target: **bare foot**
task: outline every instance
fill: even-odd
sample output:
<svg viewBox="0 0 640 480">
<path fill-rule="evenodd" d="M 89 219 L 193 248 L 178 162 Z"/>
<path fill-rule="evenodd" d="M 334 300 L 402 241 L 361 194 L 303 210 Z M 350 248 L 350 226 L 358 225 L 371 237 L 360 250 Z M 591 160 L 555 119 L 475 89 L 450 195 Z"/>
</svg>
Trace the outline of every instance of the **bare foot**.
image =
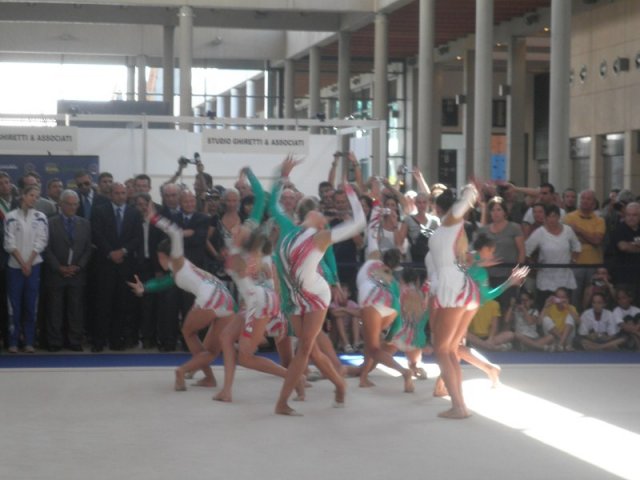
<svg viewBox="0 0 640 480">
<path fill-rule="evenodd" d="M 275 410 L 275 413 L 279 415 L 292 416 L 303 416 L 303 415 L 285 404 L 282 408 L 277 406 Z"/>
<path fill-rule="evenodd" d="M 341 408 L 345 406 L 346 386 L 347 385 L 343 382 L 341 385 L 336 387 L 335 391 L 334 404 L 333 403 L 334 408 Z"/>
<path fill-rule="evenodd" d="M 175 391 L 186 391 L 187 389 L 185 382 L 185 373 L 181 368 L 177 368 L 175 371 L 175 380 L 174 387 Z"/>
<path fill-rule="evenodd" d="M 501 372 L 501 368 L 497 365 L 492 365 L 490 368 L 490 373 L 489 371 L 488 376 L 491 382 L 491 387 L 493 388 L 497 388 L 500 384 L 499 376 Z"/>
<path fill-rule="evenodd" d="M 359 387 L 364 388 L 374 387 L 375 385 L 375 383 L 371 382 L 367 377 L 363 378 L 362 377 L 360 378 Z"/>
<path fill-rule="evenodd" d="M 215 378 L 216 377 L 206 377 L 201 379 L 194 383 L 193 382 L 193 386 L 212 388 L 217 386 L 217 382 Z"/>
<path fill-rule="evenodd" d="M 407 393 L 413 393 L 415 389 L 413 381 L 413 376 L 411 370 L 406 369 L 403 373 L 404 381 L 404 392 Z"/>
<path fill-rule="evenodd" d="M 223 390 L 213 397 L 212 398 L 213 400 L 223 402 L 232 402 L 232 396 L 230 392 L 227 392 Z"/>
<path fill-rule="evenodd" d="M 184 373 L 184 379 L 191 380 L 189 379 L 193 379 L 194 375 L 194 372 L 189 371 Z"/>
<path fill-rule="evenodd" d="M 296 396 L 293 401 L 304 401 L 305 399 L 305 388 L 306 380 L 305 376 L 302 376 L 297 384 L 295 388 L 296 392 Z"/>
<path fill-rule="evenodd" d="M 433 396 L 436 397 L 441 397 L 448 396 L 448 391 L 441 377 L 438 377 L 435 384 L 434 389 Z"/>
<path fill-rule="evenodd" d="M 469 417 L 472 415 L 465 409 L 452 408 L 448 410 L 440 413 L 439 412 L 438 417 L 448 419 L 464 419 Z"/>
<path fill-rule="evenodd" d="M 428 378 L 426 370 L 420 367 L 412 367 L 411 369 L 414 377 L 419 380 L 427 380 Z"/>
</svg>

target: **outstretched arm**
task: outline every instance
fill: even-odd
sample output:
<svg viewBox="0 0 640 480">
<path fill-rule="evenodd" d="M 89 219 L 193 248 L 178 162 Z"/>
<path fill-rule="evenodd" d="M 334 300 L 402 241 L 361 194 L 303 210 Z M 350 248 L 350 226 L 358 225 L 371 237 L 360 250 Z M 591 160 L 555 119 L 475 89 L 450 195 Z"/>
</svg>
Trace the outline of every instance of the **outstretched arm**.
<svg viewBox="0 0 640 480">
<path fill-rule="evenodd" d="M 248 220 L 252 221 L 256 225 L 260 225 L 264 214 L 265 206 L 265 194 L 260 182 L 250 168 L 246 167 L 242 171 L 248 179 L 251 186 L 254 197 L 254 204 L 251 215 Z"/>
<path fill-rule="evenodd" d="M 337 243 L 351 238 L 362 231 L 366 225 L 366 218 L 360 202 L 355 192 L 351 186 L 345 183 L 345 189 L 353 214 L 353 218 L 338 225 L 331 230 L 331 243 Z"/>
</svg>

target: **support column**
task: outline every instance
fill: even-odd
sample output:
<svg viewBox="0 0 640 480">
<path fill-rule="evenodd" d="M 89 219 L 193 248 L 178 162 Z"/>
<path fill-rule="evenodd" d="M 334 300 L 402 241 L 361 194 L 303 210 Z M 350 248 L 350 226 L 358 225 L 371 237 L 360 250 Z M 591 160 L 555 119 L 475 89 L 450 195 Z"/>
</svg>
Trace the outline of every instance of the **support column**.
<svg viewBox="0 0 640 480">
<path fill-rule="evenodd" d="M 469 49 L 465 55 L 463 61 L 463 87 L 464 103 L 460 106 L 462 109 L 462 118 L 465 150 L 463 159 L 458 162 L 457 180 L 457 184 L 461 186 L 465 184 L 469 177 L 473 173 L 474 161 L 474 135 L 475 127 L 474 123 L 475 85 L 475 51 Z"/>
<path fill-rule="evenodd" d="M 387 73 L 388 61 L 388 18 L 386 14 L 381 13 L 377 13 L 375 17 L 374 73 L 373 112 L 373 116 L 375 120 L 383 120 L 385 124 L 384 128 L 374 130 L 372 136 L 372 148 L 373 158 L 371 167 L 374 175 L 387 176 L 387 147 L 388 95 L 388 77 Z"/>
<path fill-rule="evenodd" d="M 226 100 L 226 96 L 222 95 L 218 95 L 216 98 L 216 118 L 225 118 L 227 115 Z M 218 126 L 219 130 L 225 128 L 221 125 Z"/>
<path fill-rule="evenodd" d="M 525 116 L 526 108 L 525 104 L 526 86 L 526 39 L 522 37 L 512 37 L 508 49 L 507 82 L 510 90 L 507 96 L 507 179 L 512 181 L 516 185 L 525 185 L 526 173 L 525 161 L 526 157 L 525 146 Z"/>
<path fill-rule="evenodd" d="M 427 174 L 427 180 L 432 182 L 436 179 L 438 170 L 439 154 L 442 143 L 442 103 L 444 87 L 444 70 L 442 66 L 435 64 L 434 69 L 433 112 L 430 117 L 432 122 L 433 127 L 431 133 L 432 144 L 431 157 L 427 163 L 428 167 L 427 172 L 422 172 Z"/>
<path fill-rule="evenodd" d="M 240 99 L 239 97 L 240 93 L 238 88 L 232 88 L 230 91 L 230 104 L 229 117 L 233 119 L 235 118 L 239 118 L 240 114 Z M 237 128 L 235 125 L 231 128 Z"/>
<path fill-rule="evenodd" d="M 146 66 L 147 60 L 145 55 L 138 55 L 136 59 L 137 79 L 137 85 L 138 101 L 142 102 L 147 100 L 146 93 L 147 93 L 146 86 Z"/>
<path fill-rule="evenodd" d="M 127 89 L 125 97 L 127 101 L 135 101 L 135 79 L 136 67 L 131 57 L 127 57 Z"/>
<path fill-rule="evenodd" d="M 562 191 L 571 185 L 572 166 L 569 160 L 569 118 L 570 98 L 569 85 L 570 63 L 571 3 L 563 0 L 551 0 L 551 44 L 549 128 L 549 180 L 555 187 L 556 191 Z"/>
<path fill-rule="evenodd" d="M 278 71 L 274 69 L 269 69 L 266 74 L 268 78 L 267 87 L 265 93 L 266 97 L 265 102 L 265 118 L 278 118 L 279 116 L 277 110 L 277 102 L 279 87 Z"/>
<path fill-rule="evenodd" d="M 475 128 L 473 148 L 474 152 L 473 169 L 473 174 L 482 179 L 490 179 L 491 170 L 492 99 L 493 55 L 493 0 L 476 0 L 476 50 L 475 73 L 474 123 Z"/>
<path fill-rule="evenodd" d="M 339 32 L 338 55 L 338 118 L 345 119 L 352 113 L 351 108 L 351 90 L 350 86 L 351 66 L 351 58 L 350 54 L 351 40 L 351 33 L 344 31 Z M 341 141 L 341 150 L 345 152 L 349 151 L 349 141 L 350 139 L 348 135 L 343 135 Z"/>
<path fill-rule="evenodd" d="M 314 45 L 309 52 L 309 99 L 308 118 L 315 119 L 318 113 L 322 113 L 320 110 L 320 48 Z M 318 133 L 318 128 L 315 127 L 311 129 L 311 133 Z"/>
<path fill-rule="evenodd" d="M 295 76 L 294 67 L 294 61 L 290 59 L 285 60 L 284 79 L 284 117 L 290 119 L 295 117 L 294 102 L 294 74 Z"/>
<path fill-rule="evenodd" d="M 624 179 L 623 188 L 636 192 L 640 191 L 640 154 L 637 149 L 639 133 L 638 131 L 629 130 L 625 131 L 624 144 Z M 600 196 L 599 198 L 604 198 L 604 196 Z"/>
<path fill-rule="evenodd" d="M 192 8 L 188 6 L 181 6 L 178 14 L 179 20 L 179 57 L 180 79 L 180 116 L 192 116 L 192 99 L 191 74 L 193 51 L 193 15 Z M 185 125 L 181 128 L 188 129 L 189 125 Z"/>
<path fill-rule="evenodd" d="M 603 153 L 603 135 L 591 135 L 590 161 L 589 170 L 590 174 L 589 183 L 589 188 L 595 191 L 598 198 L 605 199 L 609 192 L 605 192 L 604 183 L 604 169 L 602 151 Z"/>
<path fill-rule="evenodd" d="M 435 37 L 435 0 L 420 0 L 419 11 L 419 42 L 418 65 L 418 109 L 417 142 L 417 166 L 429 180 L 434 179 L 430 175 L 433 163 L 437 163 L 437 147 L 435 143 L 435 130 L 441 127 L 434 124 L 434 59 Z"/>
<path fill-rule="evenodd" d="M 255 82 L 252 80 L 247 80 L 245 84 L 245 108 L 246 118 L 252 119 L 256 117 L 256 95 Z M 247 129 L 251 129 L 253 127 L 247 126 Z"/>
<path fill-rule="evenodd" d="M 170 104 L 170 111 L 173 112 L 174 94 L 174 42 L 175 26 L 164 26 L 163 29 L 163 102 Z"/>
</svg>

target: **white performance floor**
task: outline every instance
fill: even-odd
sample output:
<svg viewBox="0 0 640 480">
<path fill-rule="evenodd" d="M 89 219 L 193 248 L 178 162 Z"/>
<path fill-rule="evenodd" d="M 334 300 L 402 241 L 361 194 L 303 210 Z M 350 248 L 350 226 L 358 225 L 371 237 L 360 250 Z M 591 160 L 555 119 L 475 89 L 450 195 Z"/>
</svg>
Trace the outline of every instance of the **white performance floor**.
<svg viewBox="0 0 640 480">
<path fill-rule="evenodd" d="M 173 373 L 171 368 L 0 369 L 0 404 L 3 412 L 0 428 L 0 480 L 77 479 L 251 479 L 516 479 L 640 479 L 640 365 L 503 365 L 502 386 L 493 390 L 478 371 L 465 366 L 465 396 L 474 416 L 465 420 L 438 419 L 437 413 L 448 408 L 448 400 L 432 398 L 433 380 L 417 381 L 415 394 L 402 393 L 401 380 L 377 369 L 370 377 L 378 386 L 370 389 L 357 388 L 357 379 L 350 379 L 346 409 L 332 409 L 332 386 L 326 379 L 312 384 L 305 402 L 294 404 L 304 417 L 285 417 L 272 414 L 281 379 L 238 368 L 232 405 L 211 401 L 215 389 L 192 387 L 186 392 L 173 392 Z M 222 367 L 214 367 L 218 383 L 222 380 Z"/>
</svg>

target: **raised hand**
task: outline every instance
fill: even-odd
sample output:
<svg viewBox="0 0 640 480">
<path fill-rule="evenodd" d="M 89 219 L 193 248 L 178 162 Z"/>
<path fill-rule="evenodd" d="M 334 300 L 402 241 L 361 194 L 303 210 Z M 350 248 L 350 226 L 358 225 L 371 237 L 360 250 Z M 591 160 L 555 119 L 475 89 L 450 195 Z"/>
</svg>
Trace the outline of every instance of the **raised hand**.
<svg viewBox="0 0 640 480">
<path fill-rule="evenodd" d="M 303 159 L 297 160 L 292 155 L 288 155 L 283 162 L 281 169 L 281 173 L 282 177 L 288 177 L 293 168 L 301 163 Z"/>
<path fill-rule="evenodd" d="M 511 283 L 518 286 L 523 284 L 531 269 L 527 266 L 516 266 L 512 271 L 510 278 Z"/>
</svg>

